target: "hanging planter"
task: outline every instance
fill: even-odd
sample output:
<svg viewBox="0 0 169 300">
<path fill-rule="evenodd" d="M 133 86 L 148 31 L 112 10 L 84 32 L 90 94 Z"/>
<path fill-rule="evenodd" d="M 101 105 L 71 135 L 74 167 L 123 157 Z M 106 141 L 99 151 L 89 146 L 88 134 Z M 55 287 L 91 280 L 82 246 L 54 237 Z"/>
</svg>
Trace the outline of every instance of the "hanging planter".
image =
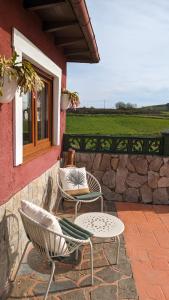
<svg viewBox="0 0 169 300">
<path fill-rule="evenodd" d="M 18 55 L 15 51 L 13 55 L 11 58 L 7 59 L 3 56 L 0 56 L 0 103 L 8 103 L 14 98 L 17 88 L 21 89 L 20 90 L 20 95 L 25 94 L 29 91 L 33 91 L 35 92 L 39 91 L 43 88 L 44 84 L 43 82 L 36 72 L 32 65 L 27 61 L 17 62 Z"/>
<path fill-rule="evenodd" d="M 18 86 L 17 84 L 17 80 L 16 79 L 8 80 L 10 79 L 6 76 L 5 75 L 3 82 L 2 90 L 0 91 L 2 91 L 2 95 L 0 97 L 0 103 L 8 103 L 12 101 L 12 100 L 15 96 L 16 91 Z"/>
<path fill-rule="evenodd" d="M 61 96 L 61 110 L 65 111 L 66 110 L 69 108 L 70 104 L 69 94 L 64 94 L 64 92 Z"/>
<path fill-rule="evenodd" d="M 69 108 L 75 109 L 80 105 L 79 96 L 77 92 L 71 92 L 65 89 L 62 90 L 61 101 L 61 110 L 67 110 Z"/>
</svg>

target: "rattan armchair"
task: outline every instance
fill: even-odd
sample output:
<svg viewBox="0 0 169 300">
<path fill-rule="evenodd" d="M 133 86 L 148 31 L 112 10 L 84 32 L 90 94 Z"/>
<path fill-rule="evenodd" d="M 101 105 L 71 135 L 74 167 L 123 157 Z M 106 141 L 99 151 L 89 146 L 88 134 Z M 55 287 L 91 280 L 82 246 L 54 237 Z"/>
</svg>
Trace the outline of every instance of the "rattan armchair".
<svg viewBox="0 0 169 300">
<path fill-rule="evenodd" d="M 80 208 L 82 202 L 83 203 L 90 203 L 95 201 L 99 199 L 101 200 L 101 212 L 103 212 L 103 197 L 101 193 L 101 188 L 100 184 L 96 178 L 90 173 L 86 171 L 87 180 L 89 189 L 91 193 L 93 192 L 97 192 L 101 195 L 95 197 L 95 198 L 83 200 L 79 200 L 75 198 L 75 197 L 68 194 L 63 190 L 59 174 L 57 174 L 57 183 L 59 191 L 59 197 L 57 205 L 57 211 L 59 208 L 59 206 L 62 199 L 69 201 L 71 201 L 75 203 L 75 219 L 77 216 L 78 208 Z"/>
<path fill-rule="evenodd" d="M 91 262 L 91 284 L 93 284 L 93 249 L 92 244 L 90 238 L 92 234 L 82 229 L 76 225 L 70 222 L 66 225 L 67 222 L 58 218 L 61 227 L 63 232 L 63 235 L 57 233 L 53 231 L 48 229 L 44 226 L 33 220 L 29 217 L 20 209 L 19 210 L 22 220 L 26 234 L 27 234 L 28 240 L 23 253 L 15 275 L 13 281 L 15 280 L 18 271 L 29 244 L 31 242 L 41 256 L 47 260 L 51 265 L 51 272 L 46 292 L 43 300 L 47 299 L 51 283 L 54 275 L 55 269 L 56 258 L 62 256 L 60 257 L 68 256 L 76 250 L 76 259 L 78 252 L 78 248 L 83 245 L 90 244 Z M 56 242 L 56 238 L 60 240 L 56 243 Z M 64 243 L 62 242 L 64 238 Z"/>
</svg>

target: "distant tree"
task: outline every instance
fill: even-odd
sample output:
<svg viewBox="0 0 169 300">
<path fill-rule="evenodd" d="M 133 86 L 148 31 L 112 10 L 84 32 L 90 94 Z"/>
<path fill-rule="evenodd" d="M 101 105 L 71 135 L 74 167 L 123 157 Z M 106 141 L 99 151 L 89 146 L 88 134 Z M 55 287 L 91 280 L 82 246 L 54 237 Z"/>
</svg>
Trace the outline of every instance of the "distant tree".
<svg viewBox="0 0 169 300">
<path fill-rule="evenodd" d="M 126 109 L 126 104 L 124 102 L 120 101 L 118 102 L 116 102 L 115 105 L 116 109 Z"/>
<path fill-rule="evenodd" d="M 126 109 L 132 109 L 137 107 L 137 105 L 135 104 L 133 104 L 129 102 L 126 104 Z"/>
</svg>

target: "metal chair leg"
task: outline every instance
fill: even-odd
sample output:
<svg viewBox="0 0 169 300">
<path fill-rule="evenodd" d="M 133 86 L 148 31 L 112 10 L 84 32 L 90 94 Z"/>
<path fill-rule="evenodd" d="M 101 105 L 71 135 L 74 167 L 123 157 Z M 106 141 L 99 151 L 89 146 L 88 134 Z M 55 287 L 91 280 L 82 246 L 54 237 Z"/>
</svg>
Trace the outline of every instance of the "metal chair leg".
<svg viewBox="0 0 169 300">
<path fill-rule="evenodd" d="M 117 245 L 117 249 L 116 260 L 116 264 L 118 264 L 119 255 L 120 245 L 120 237 L 118 236 L 116 236 Z"/>
<path fill-rule="evenodd" d="M 56 207 L 56 212 L 58 212 L 61 200 L 62 200 L 62 196 L 60 195 L 58 200 L 57 209 Z"/>
<path fill-rule="evenodd" d="M 103 212 L 104 208 L 104 202 L 102 201 L 104 201 L 102 196 L 100 197 L 101 199 L 101 212 Z"/>
<path fill-rule="evenodd" d="M 47 300 L 48 295 L 51 283 L 54 275 L 55 269 L 55 264 L 52 260 L 52 269 L 48 284 L 47 290 L 45 295 L 44 300 Z"/>
<path fill-rule="evenodd" d="M 22 255 L 18 266 L 14 276 L 9 280 L 12 282 L 14 282 L 16 278 L 18 272 L 21 264 L 24 256 L 28 247 L 28 246 L 30 242 L 31 241 L 27 241 L 26 246 L 25 244 L 25 248 Z"/>
<path fill-rule="evenodd" d="M 76 251 L 75 254 L 75 259 L 77 262 L 79 252 L 78 249 L 78 248 L 74 251 Z"/>
<path fill-rule="evenodd" d="M 81 204 L 80 200 L 79 202 L 78 200 L 75 206 L 75 219 L 77 216 L 78 208 L 79 204 Z"/>
<path fill-rule="evenodd" d="M 91 284 L 92 286 L 94 282 L 93 277 L 93 246 L 91 241 L 91 239 L 89 243 L 90 245 L 90 252 L 91 258 L 90 256 L 91 264 Z"/>
</svg>

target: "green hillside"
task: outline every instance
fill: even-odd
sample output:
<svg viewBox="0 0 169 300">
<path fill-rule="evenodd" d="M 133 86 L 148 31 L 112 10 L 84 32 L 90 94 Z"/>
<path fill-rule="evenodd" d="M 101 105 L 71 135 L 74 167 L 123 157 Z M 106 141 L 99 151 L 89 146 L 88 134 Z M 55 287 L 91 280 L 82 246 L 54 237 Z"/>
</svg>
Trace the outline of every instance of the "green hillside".
<svg viewBox="0 0 169 300">
<path fill-rule="evenodd" d="M 149 110 L 162 111 L 160 112 L 165 111 L 169 111 L 169 103 L 167 103 L 162 105 L 158 105 L 146 106 L 142 107 L 142 109 Z"/>
</svg>

